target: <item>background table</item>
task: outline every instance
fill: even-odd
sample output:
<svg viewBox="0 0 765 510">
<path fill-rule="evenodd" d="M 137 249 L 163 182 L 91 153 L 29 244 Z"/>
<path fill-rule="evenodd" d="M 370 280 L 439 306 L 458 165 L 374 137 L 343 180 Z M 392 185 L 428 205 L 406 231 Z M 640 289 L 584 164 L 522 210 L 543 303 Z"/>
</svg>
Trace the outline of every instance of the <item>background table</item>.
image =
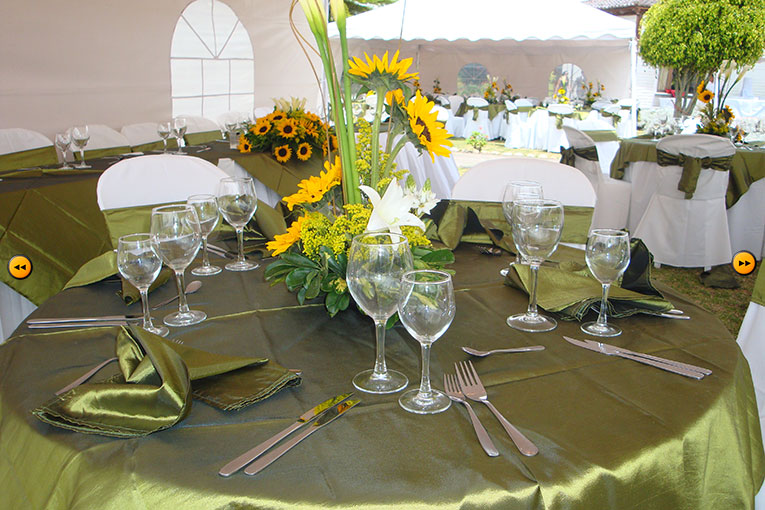
<svg viewBox="0 0 765 510">
<path fill-rule="evenodd" d="M 282 284 L 272 287 L 262 281 L 263 268 L 247 273 L 227 273 L 204 279 L 202 290 L 190 297 L 191 306 L 208 312 L 208 320 L 194 327 L 172 329 L 170 338 L 210 351 L 269 357 L 286 367 L 303 369 L 303 384 L 238 412 L 225 412 L 195 401 L 189 417 L 174 428 L 141 438 L 116 439 L 61 430 L 38 421 L 28 412 L 83 372 L 114 353 L 114 328 L 99 328 L 78 332 L 56 330 L 31 332 L 23 327 L 0 350 L 0 493 L 9 508 L 298 508 L 389 508 L 668 509 L 748 509 L 765 473 L 759 423 L 748 365 L 730 334 L 717 320 L 680 296 L 670 296 L 675 306 L 692 316 L 690 322 L 641 316 L 618 321 L 625 333 L 611 343 L 709 367 L 715 372 L 701 382 L 569 345 L 560 335 L 581 337 L 578 323 L 561 322 L 555 331 L 539 334 L 520 333 L 505 326 L 504 317 L 526 308 L 527 296 L 502 284 L 497 272 L 509 259 L 482 255 L 475 246 L 461 246 L 455 254 L 457 317 L 445 336 L 434 345 L 431 368 L 435 385 L 441 387 L 441 373 L 453 370 L 453 362 L 469 358 L 458 347 L 467 343 L 478 348 L 544 344 L 546 351 L 478 358 L 474 363 L 494 404 L 540 448 L 538 457 L 522 457 L 487 409 L 479 404 L 474 406 L 502 455 L 491 459 L 480 448 L 464 409 L 456 406 L 436 416 L 420 416 L 404 412 L 393 396 L 358 395 L 364 401 L 338 421 L 320 431 L 254 478 L 239 473 L 226 480 L 216 474 L 222 464 L 292 423 L 300 413 L 332 395 L 351 390 L 352 375 L 373 365 L 374 349 L 372 321 L 351 308 L 330 320 L 321 302 L 299 306 Z M 126 312 L 113 283 L 66 290 L 45 303 L 34 315 L 45 316 Z M 419 378 L 419 346 L 399 325 L 388 332 L 387 365 L 408 375 L 413 386 Z M 155 301 L 175 293 L 169 284 L 151 295 Z"/>
</svg>

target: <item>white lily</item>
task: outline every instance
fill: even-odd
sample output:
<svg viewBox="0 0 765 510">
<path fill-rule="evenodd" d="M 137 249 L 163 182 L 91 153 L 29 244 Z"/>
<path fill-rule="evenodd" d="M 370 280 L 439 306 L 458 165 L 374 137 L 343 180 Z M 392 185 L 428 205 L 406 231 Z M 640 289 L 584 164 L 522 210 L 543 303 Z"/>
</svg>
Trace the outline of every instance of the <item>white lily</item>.
<svg viewBox="0 0 765 510">
<path fill-rule="evenodd" d="M 414 204 L 412 196 L 406 196 L 395 180 L 390 182 L 382 198 L 377 191 L 368 186 L 358 186 L 366 194 L 372 204 L 373 209 L 365 231 L 372 232 L 378 232 L 387 230 L 393 233 L 401 233 L 400 227 L 405 225 L 416 226 L 425 230 L 425 225 L 419 218 L 410 212 Z"/>
<path fill-rule="evenodd" d="M 438 200 L 436 196 L 432 191 L 430 180 L 426 179 L 425 183 L 421 189 L 417 190 L 416 184 L 412 176 L 410 174 L 406 181 L 406 185 L 405 194 L 411 198 L 412 202 L 412 208 L 417 216 L 429 213 L 432 209 L 437 204 Z"/>
</svg>

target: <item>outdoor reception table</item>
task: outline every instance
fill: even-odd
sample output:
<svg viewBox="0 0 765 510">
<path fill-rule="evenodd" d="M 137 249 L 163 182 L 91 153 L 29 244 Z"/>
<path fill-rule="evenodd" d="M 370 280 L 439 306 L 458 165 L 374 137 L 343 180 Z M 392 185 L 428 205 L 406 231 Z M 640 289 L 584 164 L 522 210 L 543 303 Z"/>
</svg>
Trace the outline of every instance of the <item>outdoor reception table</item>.
<svg viewBox="0 0 765 510">
<path fill-rule="evenodd" d="M 711 368 L 715 373 L 699 382 L 627 360 L 594 353 L 568 344 L 561 335 L 583 338 L 578 323 L 560 322 L 555 332 L 525 334 L 506 327 L 505 316 L 526 309 L 527 296 L 503 284 L 497 272 L 509 258 L 482 255 L 477 247 L 462 244 L 455 252 L 457 318 L 433 348 L 431 368 L 435 386 L 456 361 L 469 358 L 459 347 L 467 344 L 478 348 L 545 345 L 544 351 L 476 358 L 474 363 L 493 403 L 540 448 L 537 457 L 522 457 L 486 407 L 473 405 L 502 455 L 491 459 L 481 450 L 463 407 L 456 404 L 442 414 L 425 416 L 406 413 L 397 403 L 398 395 L 378 396 L 356 393 L 363 402 L 253 477 L 239 473 L 224 479 L 216 471 L 225 463 L 294 422 L 298 415 L 329 397 L 352 390 L 352 375 L 373 365 L 374 347 L 372 321 L 352 308 L 330 319 L 321 302 L 299 306 L 283 285 L 270 286 L 263 281 L 263 268 L 247 273 L 227 272 L 205 279 L 201 290 L 189 298 L 192 308 L 204 310 L 209 318 L 197 326 L 171 329 L 170 339 L 206 351 L 268 358 L 286 367 L 302 370 L 303 383 L 239 411 L 222 411 L 195 400 L 188 418 L 172 428 L 139 438 L 118 439 L 63 430 L 37 420 L 29 411 L 51 399 L 54 392 L 115 353 L 116 327 L 31 331 L 22 326 L 0 350 L 0 497 L 7 508 L 127 509 L 140 508 L 363 508 L 688 509 L 749 508 L 765 474 L 759 422 L 749 369 L 735 341 L 720 322 L 684 298 L 668 293 L 672 303 L 692 317 L 687 321 L 641 316 L 616 321 L 625 333 L 610 343 Z M 132 313 L 115 293 L 120 284 L 108 281 L 65 291 L 43 304 L 33 317 Z M 414 386 L 419 376 L 419 346 L 400 326 L 388 331 L 387 358 L 389 367 L 405 372 Z M 176 292 L 170 284 L 150 294 L 155 302 Z M 116 373 L 113 364 L 94 377 L 98 380 Z"/>
</svg>

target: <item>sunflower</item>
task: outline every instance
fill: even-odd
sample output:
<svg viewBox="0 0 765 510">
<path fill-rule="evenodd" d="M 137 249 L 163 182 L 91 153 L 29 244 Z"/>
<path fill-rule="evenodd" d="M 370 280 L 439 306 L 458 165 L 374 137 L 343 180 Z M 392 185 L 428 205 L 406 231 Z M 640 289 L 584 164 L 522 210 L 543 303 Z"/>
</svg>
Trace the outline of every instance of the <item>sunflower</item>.
<svg viewBox="0 0 765 510">
<path fill-rule="evenodd" d="M 267 119 L 274 123 L 278 121 L 286 118 L 286 115 L 283 111 L 279 110 L 275 110 L 275 111 L 265 117 Z"/>
<path fill-rule="evenodd" d="M 309 119 L 305 118 L 300 120 L 299 124 L 302 128 L 307 136 L 314 138 L 318 137 L 317 136 L 317 129 L 315 123 Z"/>
<path fill-rule="evenodd" d="M 257 135 L 261 135 L 262 136 L 267 134 L 270 130 L 272 126 L 270 122 L 265 118 L 260 118 L 256 123 L 252 129 L 252 132 Z"/>
<path fill-rule="evenodd" d="M 310 144 L 306 142 L 302 142 L 304 143 L 299 144 L 297 148 L 296 154 L 298 159 L 302 161 L 306 161 L 310 158 L 312 154 L 312 150 Z"/>
<path fill-rule="evenodd" d="M 386 51 L 381 59 L 376 55 L 371 58 L 365 53 L 366 62 L 357 57 L 349 58 L 349 68 L 348 73 L 353 76 L 363 79 L 368 79 L 372 81 L 371 88 L 376 89 L 384 87 L 390 90 L 400 87 L 400 82 L 418 78 L 418 73 L 406 73 L 413 61 L 412 57 L 398 61 L 399 51 L 396 51 L 390 61 L 388 59 L 388 52 Z"/>
<path fill-rule="evenodd" d="M 285 144 L 277 147 L 274 149 L 273 153 L 277 161 L 281 163 L 287 162 L 291 158 L 292 152 L 289 146 Z"/>
<path fill-rule="evenodd" d="M 239 139 L 238 150 L 242 153 L 247 153 L 251 152 L 252 146 L 250 142 L 245 136 L 246 135 L 241 135 Z"/>
<path fill-rule="evenodd" d="M 290 118 L 284 118 L 275 124 L 280 136 L 287 139 L 294 138 L 297 134 L 297 128 L 296 124 L 294 120 Z"/>
<path fill-rule="evenodd" d="M 395 102 L 399 104 L 404 104 L 404 99 L 403 92 L 400 88 L 386 92 L 385 99 L 387 104 L 391 105 Z"/>
<path fill-rule="evenodd" d="M 414 100 L 409 102 L 406 108 L 409 118 L 410 126 L 422 145 L 427 149 L 433 161 L 435 160 L 435 155 L 449 156 L 450 152 L 446 147 L 451 146 L 452 142 L 447 139 L 451 136 L 444 128 L 444 124 L 437 121 L 437 113 L 434 109 L 435 104 L 431 102 L 418 91 Z"/>
<path fill-rule="evenodd" d="M 714 93 L 706 89 L 706 83 L 702 81 L 697 88 L 697 95 L 698 99 L 704 103 L 709 103 L 714 97 Z"/>
<path fill-rule="evenodd" d="M 296 242 L 300 240 L 301 228 L 306 216 L 302 216 L 295 221 L 294 221 L 285 234 L 279 234 L 274 236 L 274 240 L 267 243 L 266 248 L 272 252 L 271 255 L 276 256 L 284 252 Z"/>
<path fill-rule="evenodd" d="M 720 112 L 725 122 L 728 124 L 732 121 L 731 120 L 735 118 L 735 116 L 733 112 L 729 106 L 725 105 Z"/>
<path fill-rule="evenodd" d="M 320 177 L 328 190 L 341 182 L 342 172 L 340 157 L 336 156 L 333 165 L 328 161 L 324 161 L 324 168 L 325 170 L 320 173 Z"/>
</svg>

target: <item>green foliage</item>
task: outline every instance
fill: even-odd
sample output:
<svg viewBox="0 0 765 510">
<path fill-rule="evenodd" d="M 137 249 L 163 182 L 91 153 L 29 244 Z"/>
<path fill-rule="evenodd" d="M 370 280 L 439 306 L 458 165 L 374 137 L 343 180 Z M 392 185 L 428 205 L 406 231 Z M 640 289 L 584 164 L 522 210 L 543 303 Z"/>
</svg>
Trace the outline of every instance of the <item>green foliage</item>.
<svg viewBox="0 0 765 510">
<path fill-rule="evenodd" d="M 359 14 L 360 13 L 395 2 L 397 0 L 344 0 L 350 14 L 351 15 Z"/>
<path fill-rule="evenodd" d="M 488 137 L 480 131 L 474 131 L 469 137 L 466 142 L 480 153 L 482 149 L 488 142 Z"/>
</svg>

